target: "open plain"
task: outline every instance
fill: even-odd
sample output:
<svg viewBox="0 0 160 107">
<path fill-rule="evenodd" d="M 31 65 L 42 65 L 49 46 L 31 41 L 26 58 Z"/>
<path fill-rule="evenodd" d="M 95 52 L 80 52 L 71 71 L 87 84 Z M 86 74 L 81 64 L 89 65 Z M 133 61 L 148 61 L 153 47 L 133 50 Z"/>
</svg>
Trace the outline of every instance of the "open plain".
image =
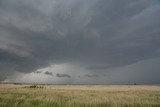
<svg viewBox="0 0 160 107">
<path fill-rule="evenodd" d="M 158 85 L 41 85 L 21 84 L 0 84 L 0 107 L 160 107 L 160 86 Z"/>
</svg>

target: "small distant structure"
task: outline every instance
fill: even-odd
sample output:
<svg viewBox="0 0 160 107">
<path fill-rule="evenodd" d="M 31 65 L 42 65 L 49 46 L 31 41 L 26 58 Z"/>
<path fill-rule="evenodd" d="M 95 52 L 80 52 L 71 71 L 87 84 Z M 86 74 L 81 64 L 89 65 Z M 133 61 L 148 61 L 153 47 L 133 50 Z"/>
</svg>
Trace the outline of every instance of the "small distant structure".
<svg viewBox="0 0 160 107">
<path fill-rule="evenodd" d="M 137 83 L 134 83 L 134 85 L 137 85 Z"/>
</svg>

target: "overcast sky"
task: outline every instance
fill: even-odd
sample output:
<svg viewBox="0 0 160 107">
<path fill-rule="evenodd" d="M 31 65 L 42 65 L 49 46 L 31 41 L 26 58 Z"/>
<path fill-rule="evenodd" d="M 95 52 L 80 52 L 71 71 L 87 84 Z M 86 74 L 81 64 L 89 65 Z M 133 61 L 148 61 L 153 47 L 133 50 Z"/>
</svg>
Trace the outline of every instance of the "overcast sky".
<svg viewBox="0 0 160 107">
<path fill-rule="evenodd" d="M 80 84 L 131 84 L 135 82 L 140 84 L 147 83 L 160 83 L 160 14 L 160 4 L 159 0 L 0 0 L 0 80 L 8 82 L 43 83 L 57 83 Z"/>
</svg>

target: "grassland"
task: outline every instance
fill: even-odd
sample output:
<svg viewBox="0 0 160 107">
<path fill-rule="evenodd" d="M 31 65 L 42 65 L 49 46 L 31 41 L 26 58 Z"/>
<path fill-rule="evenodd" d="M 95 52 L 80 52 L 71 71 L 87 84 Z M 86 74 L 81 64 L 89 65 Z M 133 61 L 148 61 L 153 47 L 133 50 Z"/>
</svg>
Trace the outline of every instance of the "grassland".
<svg viewBox="0 0 160 107">
<path fill-rule="evenodd" d="M 160 107 L 160 86 L 158 85 L 38 85 L 34 86 L 28 85 L 3 84 L 0 84 L 0 107 Z"/>
</svg>

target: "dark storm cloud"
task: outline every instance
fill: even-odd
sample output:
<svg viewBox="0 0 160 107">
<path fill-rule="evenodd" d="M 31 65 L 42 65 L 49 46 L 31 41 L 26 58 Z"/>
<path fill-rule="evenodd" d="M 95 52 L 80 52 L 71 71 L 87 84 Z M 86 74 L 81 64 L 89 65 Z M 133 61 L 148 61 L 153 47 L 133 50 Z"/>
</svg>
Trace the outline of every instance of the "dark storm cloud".
<svg viewBox="0 0 160 107">
<path fill-rule="evenodd" d="M 42 71 L 34 71 L 34 73 L 38 73 L 36 74 L 42 73 Z"/>
<path fill-rule="evenodd" d="M 47 75 L 53 76 L 52 72 L 46 71 L 43 73 Z"/>
<path fill-rule="evenodd" d="M 72 62 L 73 63 L 86 64 L 86 68 L 92 72 L 101 71 L 105 72 L 110 68 L 126 66 L 140 61 L 160 57 L 160 20 L 159 22 L 160 16 L 159 12 L 160 10 L 160 5 L 158 0 L 150 1 L 152 0 L 80 0 L 31 0 L 24 1 L 20 0 L 1 0 L 0 3 L 0 64 L 1 74 L 0 76 L 15 72 L 31 72 L 41 68 L 56 64 Z"/>
<path fill-rule="evenodd" d="M 43 71 L 34 71 L 35 74 L 43 74 L 53 76 L 53 73 L 49 71 L 41 72 Z"/>
<path fill-rule="evenodd" d="M 62 73 L 58 73 L 57 72 L 56 77 L 63 78 L 71 78 L 71 76 L 67 74 Z"/>
</svg>

